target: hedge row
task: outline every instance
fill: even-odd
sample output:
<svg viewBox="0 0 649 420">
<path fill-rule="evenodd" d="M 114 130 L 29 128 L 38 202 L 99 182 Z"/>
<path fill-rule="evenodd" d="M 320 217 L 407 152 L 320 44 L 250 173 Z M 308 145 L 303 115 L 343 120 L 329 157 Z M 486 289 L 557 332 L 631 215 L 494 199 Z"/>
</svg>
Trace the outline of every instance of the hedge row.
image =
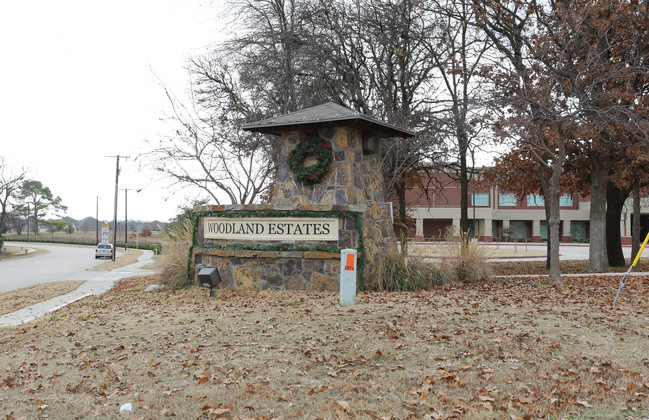
<svg viewBox="0 0 649 420">
<path fill-rule="evenodd" d="M 45 243 L 60 244 L 81 245 L 96 246 L 95 241 L 82 241 L 50 240 L 46 239 L 38 238 L 38 241 L 30 240 L 30 243 Z M 157 251 L 158 255 L 162 253 L 162 245 L 159 243 L 151 243 L 141 244 L 137 245 L 129 243 L 129 249 L 136 249 Z M 2 238 L 8 242 L 26 242 L 26 238 Z M 117 242 L 117 248 L 124 247 L 124 243 Z"/>
</svg>

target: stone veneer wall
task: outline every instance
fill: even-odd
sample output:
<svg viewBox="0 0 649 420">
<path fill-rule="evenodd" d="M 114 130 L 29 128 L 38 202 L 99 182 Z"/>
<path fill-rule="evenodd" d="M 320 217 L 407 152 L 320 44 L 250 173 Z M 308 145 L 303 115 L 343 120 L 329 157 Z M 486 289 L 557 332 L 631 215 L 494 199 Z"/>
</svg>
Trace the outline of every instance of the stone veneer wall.
<svg viewBox="0 0 649 420">
<path fill-rule="evenodd" d="M 338 291 L 340 267 L 340 249 L 361 247 L 362 243 L 355 215 L 365 213 L 365 206 L 345 206 L 311 205 L 252 205 L 202 206 L 195 209 L 199 215 L 195 243 L 192 251 L 195 264 L 199 268 L 204 266 L 217 267 L 222 280 L 221 288 L 240 290 L 287 289 L 322 290 Z M 298 243 L 277 241 L 241 241 L 204 239 L 203 231 L 204 227 L 203 218 L 211 216 L 224 217 L 231 215 L 257 217 L 261 213 L 268 216 L 283 216 L 290 217 L 299 212 L 314 212 L 308 216 L 334 217 L 339 219 L 339 238 L 338 242 L 326 241 L 303 241 Z M 348 217 L 339 217 L 342 213 Z"/>
<path fill-rule="evenodd" d="M 385 199 L 383 176 L 379 159 L 379 138 L 363 138 L 363 131 L 352 127 L 319 128 L 316 135 L 329 141 L 332 148 L 333 162 L 328 173 L 319 184 L 308 186 L 296 181 L 285 159 L 280 160 L 277 181 L 273 193 L 272 205 L 306 205 L 310 204 L 331 206 L 344 205 L 353 205 L 366 207 L 363 216 L 364 243 L 366 250 L 366 273 L 371 273 L 383 255 L 397 252 L 397 248 L 389 204 Z M 315 134 L 299 131 L 283 132 L 281 155 L 287 157 L 296 146 L 300 138 Z"/>
</svg>

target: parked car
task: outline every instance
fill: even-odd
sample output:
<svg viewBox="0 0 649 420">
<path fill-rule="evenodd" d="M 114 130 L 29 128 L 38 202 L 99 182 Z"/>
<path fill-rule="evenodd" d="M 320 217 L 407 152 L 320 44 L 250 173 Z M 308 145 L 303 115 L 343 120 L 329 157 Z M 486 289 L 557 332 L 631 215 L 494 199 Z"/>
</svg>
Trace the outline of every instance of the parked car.
<svg viewBox="0 0 649 420">
<path fill-rule="evenodd" d="M 95 252 L 95 259 L 109 257 L 107 258 L 112 258 L 113 249 L 112 244 L 108 244 L 102 243 L 97 245 Z"/>
</svg>

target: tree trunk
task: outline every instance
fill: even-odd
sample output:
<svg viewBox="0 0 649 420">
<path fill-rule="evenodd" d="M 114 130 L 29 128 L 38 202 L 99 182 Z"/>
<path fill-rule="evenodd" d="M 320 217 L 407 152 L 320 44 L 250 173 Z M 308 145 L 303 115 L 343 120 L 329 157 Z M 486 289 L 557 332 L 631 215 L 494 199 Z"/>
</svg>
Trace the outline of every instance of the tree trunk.
<svg viewBox="0 0 649 420">
<path fill-rule="evenodd" d="M 633 192 L 633 210 L 632 233 L 632 248 L 631 257 L 633 260 L 639 251 L 642 242 L 644 238 L 640 238 L 641 232 L 641 219 L 640 192 L 640 180 L 636 170 L 634 179 Z"/>
<path fill-rule="evenodd" d="M 8 192 L 4 198 L 0 201 L 0 236 L 4 230 L 5 225 L 7 217 L 7 211 L 6 213 L 7 205 L 10 196 Z"/>
<path fill-rule="evenodd" d="M 608 175 L 608 162 L 607 158 L 594 152 L 591 157 L 592 168 L 591 173 L 591 193 L 590 222 L 589 269 L 590 272 L 608 271 L 609 268 L 608 257 L 606 250 L 606 196 L 607 184 L 605 179 Z"/>
<path fill-rule="evenodd" d="M 561 193 L 560 186 L 560 176 L 562 171 L 563 163 L 562 152 L 563 144 L 561 143 L 557 161 L 553 162 L 552 173 L 549 181 L 542 181 L 542 186 L 544 186 L 545 204 L 547 208 L 548 218 L 548 234 L 550 247 L 549 254 L 550 259 L 548 273 L 548 283 L 555 285 L 562 285 L 563 281 L 561 276 L 559 247 L 560 241 L 560 197 Z"/>
<path fill-rule="evenodd" d="M 399 226 L 400 230 L 401 252 L 404 257 L 408 256 L 407 255 L 408 237 L 408 231 L 406 209 L 406 188 L 405 181 L 402 181 L 395 183 L 395 191 L 397 195 L 399 211 Z"/>
<path fill-rule="evenodd" d="M 39 227 L 38 214 L 38 210 L 36 205 L 34 205 L 35 210 L 34 213 L 34 233 L 37 237 L 39 234 Z"/>
<path fill-rule="evenodd" d="M 467 156 L 466 149 L 463 144 L 463 140 L 459 134 L 458 138 L 460 145 L 459 150 L 460 166 L 460 194 L 461 198 L 460 209 L 460 233 L 468 232 L 468 186 L 469 182 L 467 170 Z M 473 196 L 472 200 L 476 200 Z M 475 225 L 473 229 L 475 232 Z"/>
<path fill-rule="evenodd" d="M 607 187 L 606 229 L 606 237 L 607 253 L 610 266 L 615 267 L 624 267 L 626 264 L 622 250 L 620 226 L 621 216 L 625 201 L 628 196 L 629 190 L 624 190 L 617 187 L 614 183 L 608 182 Z"/>
<path fill-rule="evenodd" d="M 545 212 L 546 230 L 546 269 L 549 271 L 552 257 L 551 249 L 551 245 L 550 241 L 551 237 L 549 233 L 549 229 L 550 211 L 548 202 L 545 202 L 544 208 Z"/>
<path fill-rule="evenodd" d="M 548 253 L 548 283 L 555 285 L 562 285 L 563 281 L 561 276 L 559 246 L 560 242 L 560 214 L 561 176 L 566 154 L 563 139 L 558 141 L 556 154 L 551 161 L 550 171 L 550 176 L 541 176 L 541 186 L 544 197 L 546 216 L 548 227 L 548 242 L 549 246 Z"/>
</svg>

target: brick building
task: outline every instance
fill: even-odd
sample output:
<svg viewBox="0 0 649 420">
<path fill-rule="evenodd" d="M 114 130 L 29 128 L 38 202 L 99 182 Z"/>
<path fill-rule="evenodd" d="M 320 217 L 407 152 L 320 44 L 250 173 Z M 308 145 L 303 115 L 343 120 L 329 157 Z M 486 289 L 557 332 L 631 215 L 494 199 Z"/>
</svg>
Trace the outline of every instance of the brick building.
<svg viewBox="0 0 649 420">
<path fill-rule="evenodd" d="M 487 188 L 469 185 L 468 200 L 469 205 L 468 214 L 470 231 L 476 231 L 480 241 L 515 240 L 528 240 L 539 241 L 547 239 L 548 230 L 545 218 L 544 200 L 543 196 L 536 194 L 521 197 L 500 189 L 496 186 Z M 409 234 L 419 240 L 441 240 L 447 229 L 452 226 L 455 233 L 459 232 L 460 220 L 460 183 L 445 177 L 434 187 L 430 187 L 427 194 L 419 188 L 409 190 L 406 195 L 408 206 L 408 216 L 414 219 L 415 227 Z M 560 200 L 561 212 L 560 236 L 562 241 L 587 241 L 590 236 L 589 216 L 590 206 L 590 197 L 585 197 L 577 193 L 563 195 Z M 632 200 L 628 199 L 620 221 L 623 244 L 631 244 Z M 643 201 L 643 213 L 649 213 L 649 203 Z M 641 221 L 645 227 L 648 216 L 643 215 Z M 644 231 L 642 238 L 646 233 L 646 227 Z"/>
</svg>

